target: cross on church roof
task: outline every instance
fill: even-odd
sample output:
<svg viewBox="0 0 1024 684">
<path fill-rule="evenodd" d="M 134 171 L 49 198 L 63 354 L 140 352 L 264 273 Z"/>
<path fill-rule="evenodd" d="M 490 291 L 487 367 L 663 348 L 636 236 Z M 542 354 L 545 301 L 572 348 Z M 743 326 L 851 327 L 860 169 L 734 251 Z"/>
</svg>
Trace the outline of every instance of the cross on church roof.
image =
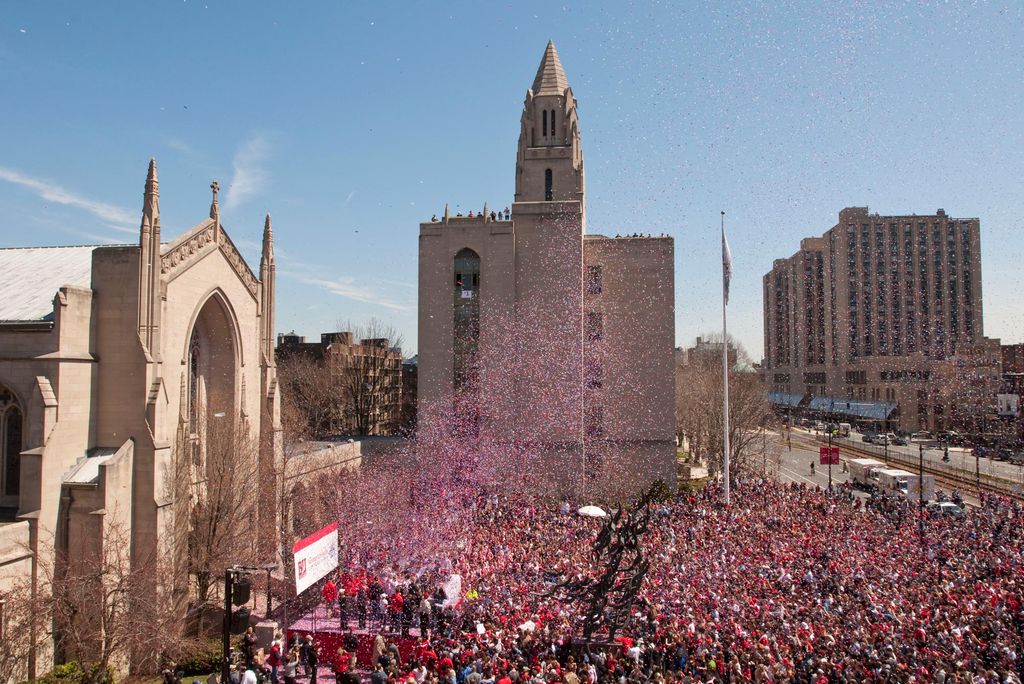
<svg viewBox="0 0 1024 684">
<path fill-rule="evenodd" d="M 210 187 L 212 191 L 212 200 L 210 212 L 210 218 L 216 219 L 219 218 L 219 213 L 218 194 L 220 187 L 218 180 L 211 181 Z"/>
</svg>

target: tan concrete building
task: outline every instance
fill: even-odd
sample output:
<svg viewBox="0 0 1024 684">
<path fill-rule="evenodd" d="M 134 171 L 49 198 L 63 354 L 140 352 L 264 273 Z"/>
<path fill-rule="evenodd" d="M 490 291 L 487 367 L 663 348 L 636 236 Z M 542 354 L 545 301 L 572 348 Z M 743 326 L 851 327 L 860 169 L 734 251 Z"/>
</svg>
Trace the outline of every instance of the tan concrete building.
<svg viewBox="0 0 1024 684">
<path fill-rule="evenodd" d="M 113 524 L 128 529 L 133 563 L 156 554 L 181 569 L 188 559 L 174 536 L 203 497 L 203 436 L 210 421 L 230 421 L 259 441 L 258 465 L 280 471 L 279 408 L 273 349 L 275 269 L 270 218 L 265 223 L 259 277 L 252 272 L 221 225 L 215 182 L 210 216 L 171 242 L 162 241 L 156 163 L 152 161 L 146 183 L 138 245 L 0 249 L 0 416 L 3 420 L 3 488 L 0 554 L 23 545 L 33 552 L 31 558 L 0 557 L 0 591 L 28 573 L 35 591 L 47 591 L 33 565 L 56 556 L 70 563 L 100 551 Z M 273 495 L 259 499 L 259 535 L 272 538 L 276 525 Z M 26 664 L 25 676 L 40 674 L 47 669 L 46 653 Z"/>
<path fill-rule="evenodd" d="M 799 251 L 789 258 L 776 260 L 771 271 L 764 276 L 764 370 L 775 404 L 823 411 L 832 402 L 851 419 L 886 421 L 905 430 L 950 429 L 958 422 L 979 420 L 998 375 L 998 343 L 983 336 L 979 219 L 953 219 L 940 209 L 933 215 L 881 216 L 864 207 L 842 209 L 837 224 L 821 237 L 802 239 Z M 949 390 L 962 388 L 964 396 L 955 400 Z"/>
<path fill-rule="evenodd" d="M 334 434 L 369 435 L 394 435 L 398 433 L 402 407 L 402 349 L 391 345 L 387 338 L 360 339 L 357 343 L 351 331 L 321 333 L 320 343 L 311 343 L 293 333 L 278 335 L 277 355 L 282 359 L 291 354 L 301 354 L 322 364 L 334 388 L 338 400 L 337 419 L 330 429 Z"/>
<path fill-rule="evenodd" d="M 592 492 L 598 487 L 612 490 L 658 479 L 674 481 L 674 248 L 672 238 L 611 238 L 586 232 L 585 176 L 576 100 L 554 47 L 549 42 L 523 108 L 515 168 L 515 198 L 509 215 L 484 212 L 476 216 L 449 215 L 421 224 L 419 259 L 419 430 L 463 430 L 543 454 L 543 462 L 560 488 Z"/>
</svg>

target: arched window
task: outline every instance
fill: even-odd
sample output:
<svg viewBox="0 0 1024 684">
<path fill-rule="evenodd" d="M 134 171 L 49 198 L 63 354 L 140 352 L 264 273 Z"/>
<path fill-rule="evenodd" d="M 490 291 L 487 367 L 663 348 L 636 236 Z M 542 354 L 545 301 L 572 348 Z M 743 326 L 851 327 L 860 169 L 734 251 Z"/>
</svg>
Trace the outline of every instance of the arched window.
<svg viewBox="0 0 1024 684">
<path fill-rule="evenodd" d="M 201 348 L 199 330 L 193 329 L 189 347 L 188 365 L 189 369 L 188 388 L 188 396 L 189 404 L 188 417 L 190 424 L 190 432 L 194 433 L 198 432 L 200 400 L 200 385 L 201 381 L 200 364 Z"/>
<path fill-rule="evenodd" d="M 553 197 L 553 177 L 552 170 L 549 168 L 545 170 L 545 201 L 552 201 Z"/>
<path fill-rule="evenodd" d="M 542 135 L 547 138 L 548 132 L 548 123 L 547 110 L 542 111 L 542 118 L 543 124 Z"/>
<path fill-rule="evenodd" d="M 455 284 L 453 334 L 454 362 L 454 385 L 457 390 L 463 391 L 474 388 L 476 384 L 476 361 L 479 337 L 480 305 L 480 257 L 475 251 L 465 248 L 456 253 L 454 261 Z"/>
<path fill-rule="evenodd" d="M 0 497 L 18 497 L 20 489 L 20 453 L 22 449 L 23 421 L 23 415 L 20 406 L 12 393 L 0 385 Z"/>
<path fill-rule="evenodd" d="M 551 135 L 553 137 L 557 136 L 556 129 L 556 123 L 555 125 L 556 119 L 555 111 L 553 108 L 550 113 Z"/>
</svg>

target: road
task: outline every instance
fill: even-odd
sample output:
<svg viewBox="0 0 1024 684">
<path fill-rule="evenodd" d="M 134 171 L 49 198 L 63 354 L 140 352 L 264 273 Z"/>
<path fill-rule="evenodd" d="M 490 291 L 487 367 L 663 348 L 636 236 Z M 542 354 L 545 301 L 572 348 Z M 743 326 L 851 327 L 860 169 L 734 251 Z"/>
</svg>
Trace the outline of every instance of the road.
<svg viewBox="0 0 1024 684">
<path fill-rule="evenodd" d="M 785 433 L 774 436 L 777 444 L 781 445 L 779 479 L 783 482 L 799 482 L 807 485 L 827 488 L 829 480 L 829 466 L 819 465 L 819 448 L 821 444 L 815 441 L 814 435 L 803 431 L 793 430 L 789 444 L 791 448 L 787 447 Z M 862 454 L 853 455 L 840 451 L 841 465 L 832 465 L 832 481 L 835 487 L 849 480 L 849 474 L 843 471 L 842 462 L 855 457 L 862 457 Z M 978 502 L 973 489 L 961 489 L 961 494 L 968 505 L 977 506 Z M 938 482 L 937 488 L 947 494 L 951 493 L 951 488 Z M 810 464 L 813 460 L 816 472 L 811 476 Z M 916 473 L 917 469 L 908 465 L 904 469 Z M 863 492 L 857 492 L 858 496 L 867 497 Z"/>
<path fill-rule="evenodd" d="M 819 466 L 819 457 L 818 446 L 813 444 L 806 435 L 794 432 L 790 441 L 791 449 L 787 447 L 784 435 L 778 438 L 781 445 L 781 452 L 779 478 L 781 482 L 798 482 L 811 486 L 816 485 L 826 489 L 829 482 L 828 466 Z M 843 472 L 842 465 L 833 465 L 832 470 L 832 482 L 836 486 L 849 480 L 849 475 Z M 810 465 L 813 461 L 815 465 L 815 474 L 811 476 Z"/>
<path fill-rule="evenodd" d="M 982 476 L 989 476 L 1024 485 L 1024 465 L 1015 465 L 1008 462 L 987 458 L 975 459 L 970 450 L 957 447 L 949 447 L 949 462 L 942 462 L 944 449 L 926 444 L 924 450 L 924 460 L 929 467 L 939 468 L 943 467 L 957 469 L 965 477 L 974 477 L 977 468 Z M 919 448 L 917 442 L 907 446 L 889 445 L 888 452 L 890 459 L 894 458 L 908 463 L 917 464 L 919 457 Z M 885 447 L 863 442 L 861 433 L 852 430 L 849 440 L 852 445 L 859 449 L 873 452 L 882 460 L 886 451 Z M 814 436 L 813 430 L 803 433 Z M 794 435 L 800 430 L 794 428 Z M 841 445 L 844 440 L 838 440 Z"/>
</svg>

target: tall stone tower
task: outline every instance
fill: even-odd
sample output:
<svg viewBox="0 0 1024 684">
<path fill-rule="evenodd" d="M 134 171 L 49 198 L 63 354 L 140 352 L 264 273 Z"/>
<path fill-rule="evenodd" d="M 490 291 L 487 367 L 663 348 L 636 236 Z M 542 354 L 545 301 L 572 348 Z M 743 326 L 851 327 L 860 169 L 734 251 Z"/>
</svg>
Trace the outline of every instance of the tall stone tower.
<svg viewBox="0 0 1024 684">
<path fill-rule="evenodd" d="M 584 201 L 585 188 L 583 158 L 580 142 L 576 100 L 569 85 L 553 42 L 549 41 L 532 86 L 527 93 L 521 118 L 521 129 L 517 150 L 515 202 L 554 201 Z"/>
<path fill-rule="evenodd" d="M 674 482 L 673 293 L 673 244 L 671 238 L 610 239 L 585 233 L 585 175 L 576 101 L 553 43 L 549 42 L 524 102 L 515 165 L 515 194 L 510 216 L 481 213 L 451 215 L 446 207 L 442 218 L 420 224 L 419 281 L 419 427 L 426 434 L 469 434 L 530 460 L 530 468 L 562 493 L 588 496 L 621 474 L 622 492 L 658 478 Z"/>
<path fill-rule="evenodd" d="M 522 329 L 542 334 L 524 333 L 517 341 L 520 365 L 515 376 L 516 420 L 509 427 L 517 434 L 528 434 L 535 440 L 573 451 L 582 439 L 582 277 L 585 204 L 584 171 L 576 102 L 553 42 L 548 42 L 531 89 L 526 92 L 517 151 L 515 201 L 511 209 L 515 232 L 516 319 Z"/>
</svg>

